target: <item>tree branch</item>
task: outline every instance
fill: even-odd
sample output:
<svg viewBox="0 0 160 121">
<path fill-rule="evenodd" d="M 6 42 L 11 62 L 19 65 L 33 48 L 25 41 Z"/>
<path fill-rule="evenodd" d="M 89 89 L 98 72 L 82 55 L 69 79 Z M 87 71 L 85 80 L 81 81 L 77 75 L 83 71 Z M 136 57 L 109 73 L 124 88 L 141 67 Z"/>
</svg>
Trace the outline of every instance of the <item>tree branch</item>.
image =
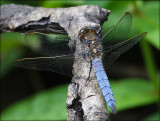
<svg viewBox="0 0 160 121">
<path fill-rule="evenodd" d="M 81 49 L 79 45 L 80 41 L 78 37 L 79 32 L 82 28 L 86 27 L 90 27 L 94 28 L 101 29 L 101 24 L 108 19 L 109 11 L 101 8 L 97 6 L 89 5 L 80 6 L 67 8 L 53 8 L 32 7 L 25 5 L 19 5 L 10 4 L 1 6 L 1 11 L 0 26 L 1 24 L 0 32 L 11 32 L 30 33 L 36 31 L 47 33 L 53 33 L 68 34 L 72 40 L 76 40 L 76 48 L 75 57 Z M 74 76 L 71 83 L 68 88 L 68 96 L 66 102 L 68 113 L 68 120 L 109 120 L 109 114 L 107 110 L 106 105 L 94 73 L 93 68 L 91 71 L 90 78 L 91 79 L 87 80 L 90 69 L 90 63 L 83 60 L 79 60 L 75 58 L 75 62 L 73 66 L 73 74 Z"/>
</svg>

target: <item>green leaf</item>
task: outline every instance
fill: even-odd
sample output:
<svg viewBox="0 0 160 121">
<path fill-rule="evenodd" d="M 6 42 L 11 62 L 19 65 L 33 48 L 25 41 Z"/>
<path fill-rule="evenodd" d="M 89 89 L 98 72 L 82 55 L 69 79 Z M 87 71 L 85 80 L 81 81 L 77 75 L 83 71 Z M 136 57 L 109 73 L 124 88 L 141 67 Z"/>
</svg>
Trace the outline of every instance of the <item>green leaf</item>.
<svg viewBox="0 0 160 121">
<path fill-rule="evenodd" d="M 124 79 L 117 81 L 119 82 L 113 81 L 111 81 L 111 85 L 112 89 L 115 99 L 117 107 L 118 112 L 119 111 L 131 108 L 142 106 L 153 103 L 158 102 L 159 94 L 155 93 L 153 87 L 150 83 L 149 81 L 142 79 L 135 78 L 131 78 L 129 79 Z"/>
<path fill-rule="evenodd" d="M 140 32 L 148 32 L 148 35 L 146 36 L 146 40 L 156 48 L 159 50 L 160 50 L 159 45 L 159 2 L 157 1 L 149 1 L 144 3 L 143 7 L 139 8 L 140 10 L 136 13 L 138 14 L 135 14 L 133 21 L 133 25 L 136 29 L 137 30 Z"/>
<path fill-rule="evenodd" d="M 24 35 L 23 35 L 19 33 L 14 33 L 10 32 L 10 33 L 5 32 L 7 33 L 2 33 L 1 36 L 1 44 L 0 49 L 1 53 L 6 52 L 14 48 L 17 48 L 19 46 L 25 45 L 25 40 L 24 42 L 25 38 L 24 40 Z"/>
<path fill-rule="evenodd" d="M 59 8 L 64 6 L 65 2 L 59 1 L 44 1 L 42 4 L 43 7 L 52 8 Z"/>
<path fill-rule="evenodd" d="M 66 120 L 67 116 L 66 107 L 66 103 L 65 101 L 67 97 L 67 85 L 63 85 L 65 86 L 60 86 L 53 89 L 50 89 L 39 93 L 32 96 L 28 98 L 18 102 L 9 107 L 5 110 L 2 112 L 2 116 L 1 119 L 4 120 Z"/>
<path fill-rule="evenodd" d="M 24 43 L 24 36 L 23 36 L 18 33 L 2 33 L 1 36 L 1 44 L 0 48 L 1 58 L 1 78 L 13 67 L 13 63 L 17 60 L 15 59 L 19 59 L 24 53 L 25 52 L 24 49 L 20 48 Z"/>
<path fill-rule="evenodd" d="M 5 75 L 6 75 L 9 70 L 11 70 L 12 67 L 13 69 L 14 64 L 12 63 L 16 62 L 17 59 L 21 58 L 24 53 L 25 52 L 17 48 L 12 48 L 14 49 L 11 49 L 8 51 L 2 54 L 1 52 L 1 63 L 0 61 L 1 64 L 1 68 L 0 66 L 1 72 L 1 78 Z"/>
<path fill-rule="evenodd" d="M 49 8 L 60 8 L 69 6 L 73 7 L 74 6 L 82 5 L 84 2 L 85 1 L 43 1 L 41 5 L 41 6 Z"/>
<path fill-rule="evenodd" d="M 129 12 L 128 9 L 129 11 L 128 7 L 131 2 L 132 1 L 125 1 L 119 0 L 121 1 L 109 1 L 108 5 L 107 3 L 106 9 L 107 9 L 111 10 L 111 14 L 121 15 L 126 12 Z"/>
<path fill-rule="evenodd" d="M 82 4 L 87 5 L 96 5 L 102 7 L 100 8 L 105 8 L 106 7 L 109 2 L 110 4 L 110 1 L 84 1 L 84 3 Z"/>
<path fill-rule="evenodd" d="M 9 107 L 5 110 L 2 113 L 2 120 L 66 120 L 67 116 L 67 114 L 65 106 L 65 101 L 67 97 L 67 85 L 63 85 L 65 86 L 61 86 L 41 92 L 21 101 L 18 102 Z M 154 93 L 152 86 L 148 82 L 147 80 L 141 79 L 124 79 L 122 80 L 117 81 L 119 82 L 113 81 L 111 79 L 111 84 L 114 95 L 115 98 L 118 111 L 131 108 L 145 105 L 153 103 L 158 101 L 158 94 Z"/>
<path fill-rule="evenodd" d="M 159 91 L 158 88 L 158 78 L 157 80 L 158 75 L 158 71 L 157 66 L 155 62 L 154 55 L 149 43 L 148 42 L 143 40 L 143 41 L 140 42 L 141 50 L 143 54 L 142 54 L 146 69 L 148 73 L 148 75 L 152 85 L 154 86 L 154 90 L 158 92 Z"/>
<path fill-rule="evenodd" d="M 160 112 L 157 112 L 153 114 L 144 119 L 143 121 L 159 121 L 160 119 L 160 114 L 159 116 Z"/>
<path fill-rule="evenodd" d="M 11 4 L 11 2 L 6 0 L 5 1 L 3 0 L 1 2 L 0 0 L 0 4 L 1 6 L 7 4 Z"/>
</svg>

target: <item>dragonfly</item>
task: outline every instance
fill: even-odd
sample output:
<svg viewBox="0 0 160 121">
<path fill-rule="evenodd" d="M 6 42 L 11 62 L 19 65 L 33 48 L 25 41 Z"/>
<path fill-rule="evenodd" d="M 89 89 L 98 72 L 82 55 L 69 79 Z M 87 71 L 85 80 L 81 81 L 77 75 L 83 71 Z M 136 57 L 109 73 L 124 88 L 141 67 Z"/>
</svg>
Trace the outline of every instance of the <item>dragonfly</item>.
<svg viewBox="0 0 160 121">
<path fill-rule="evenodd" d="M 117 113 L 116 109 L 116 105 L 112 90 L 109 81 L 108 77 L 105 71 L 105 68 L 109 68 L 110 65 L 122 54 L 128 50 L 145 37 L 147 33 L 145 32 L 134 36 L 128 39 L 128 37 L 131 27 L 132 21 L 132 17 L 130 13 L 126 12 L 119 18 L 117 22 L 106 30 L 102 32 L 97 32 L 97 30 L 93 28 L 89 27 L 86 27 L 79 32 L 78 36 L 80 40 L 83 50 L 83 52 L 79 56 L 80 60 L 82 58 L 89 58 L 91 61 L 92 66 L 94 71 L 102 93 L 107 104 L 111 110 L 113 114 Z M 57 36 L 53 36 L 53 34 L 46 34 L 38 32 L 34 32 L 34 34 L 32 35 L 27 35 L 26 37 L 26 41 L 31 48 L 35 49 L 35 48 L 40 52 L 45 55 L 47 55 L 47 57 L 26 58 L 18 60 L 16 65 L 20 67 L 28 68 L 32 69 L 50 71 L 59 73 L 67 75 L 71 75 L 72 74 L 71 70 L 74 62 L 74 56 L 75 48 L 72 46 L 74 42 L 69 37 Z"/>
</svg>

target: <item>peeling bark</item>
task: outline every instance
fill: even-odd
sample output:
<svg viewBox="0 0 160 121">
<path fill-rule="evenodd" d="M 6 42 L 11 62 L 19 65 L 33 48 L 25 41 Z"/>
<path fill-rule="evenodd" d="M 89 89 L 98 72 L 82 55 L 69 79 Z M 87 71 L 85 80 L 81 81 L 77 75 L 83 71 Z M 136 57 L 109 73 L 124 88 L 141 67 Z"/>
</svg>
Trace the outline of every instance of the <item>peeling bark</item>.
<svg viewBox="0 0 160 121">
<path fill-rule="evenodd" d="M 66 105 L 68 113 L 68 120 L 74 120 L 78 121 L 85 120 L 110 120 L 108 111 L 106 107 L 106 104 L 103 97 L 94 73 L 92 68 L 91 73 L 89 80 L 87 80 L 91 65 L 91 64 L 84 60 L 80 60 L 76 58 L 81 51 L 83 50 L 79 47 L 80 41 L 78 37 L 78 34 L 81 29 L 85 27 L 91 27 L 101 29 L 102 24 L 108 19 L 109 11 L 101 8 L 97 6 L 89 5 L 80 6 L 67 8 L 52 8 L 32 7 L 25 5 L 19 5 L 9 4 L 1 6 L 1 11 L 0 26 L 1 24 L 0 32 L 11 32 L 30 33 L 36 31 L 47 33 L 51 33 L 68 34 L 72 40 L 77 40 L 75 45 L 76 49 L 75 56 L 75 61 L 73 67 L 73 74 L 74 76 L 71 83 L 68 88 L 68 94 L 66 102 Z"/>
</svg>

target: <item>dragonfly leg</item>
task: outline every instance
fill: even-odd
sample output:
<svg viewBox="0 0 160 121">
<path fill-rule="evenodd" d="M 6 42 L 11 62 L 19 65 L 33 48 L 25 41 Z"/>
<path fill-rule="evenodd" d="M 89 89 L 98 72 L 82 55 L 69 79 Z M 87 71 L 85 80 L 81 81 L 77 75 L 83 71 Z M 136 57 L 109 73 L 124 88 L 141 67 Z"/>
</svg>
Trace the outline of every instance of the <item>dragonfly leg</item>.
<svg viewBox="0 0 160 121">
<path fill-rule="evenodd" d="M 88 82 L 89 80 L 92 68 L 92 60 L 90 58 L 90 66 L 91 64 L 90 68 L 89 73 L 87 80 Z"/>
</svg>

